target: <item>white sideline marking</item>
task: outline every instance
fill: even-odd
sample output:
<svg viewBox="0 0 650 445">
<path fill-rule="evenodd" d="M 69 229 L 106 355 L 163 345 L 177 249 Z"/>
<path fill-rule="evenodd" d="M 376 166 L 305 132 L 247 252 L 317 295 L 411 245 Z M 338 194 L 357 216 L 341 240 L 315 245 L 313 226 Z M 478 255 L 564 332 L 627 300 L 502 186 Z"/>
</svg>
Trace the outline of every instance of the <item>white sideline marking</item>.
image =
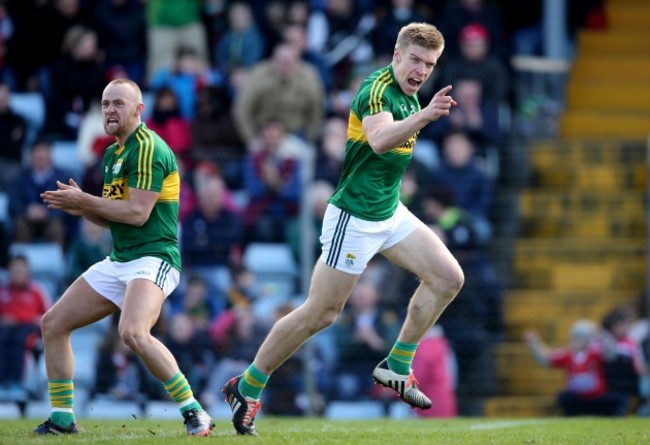
<svg viewBox="0 0 650 445">
<path fill-rule="evenodd" d="M 474 430 L 491 430 L 509 428 L 528 425 L 539 425 L 550 421 L 553 419 L 531 419 L 529 420 L 516 420 L 504 421 L 485 423 L 470 425 L 467 429 Z"/>
</svg>

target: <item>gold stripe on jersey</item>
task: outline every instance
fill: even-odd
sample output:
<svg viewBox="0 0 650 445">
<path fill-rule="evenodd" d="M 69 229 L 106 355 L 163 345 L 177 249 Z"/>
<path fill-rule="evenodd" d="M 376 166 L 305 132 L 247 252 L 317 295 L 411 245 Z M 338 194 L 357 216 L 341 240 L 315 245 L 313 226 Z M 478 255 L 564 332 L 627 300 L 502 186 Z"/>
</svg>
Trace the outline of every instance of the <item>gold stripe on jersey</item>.
<svg viewBox="0 0 650 445">
<path fill-rule="evenodd" d="M 370 89 L 370 96 L 369 101 L 370 115 L 375 114 L 381 111 L 381 99 L 384 91 L 386 87 L 392 83 L 391 75 L 389 70 L 387 70 L 377 77 L 373 82 Z"/>
<path fill-rule="evenodd" d="M 412 152 L 417 139 L 417 133 L 412 136 L 404 143 L 398 147 L 395 148 L 390 151 L 392 153 L 406 155 L 411 154 Z"/>
<path fill-rule="evenodd" d="M 166 177 L 163 180 L 162 188 L 159 196 L 157 201 L 160 202 L 164 201 L 167 202 L 179 202 L 180 186 L 180 177 L 177 171 L 171 173 Z"/>
<path fill-rule="evenodd" d="M 363 142 L 368 142 L 365 134 L 363 131 L 361 120 L 352 112 L 350 112 L 349 117 L 347 136 L 348 140 L 358 141 Z"/>
<path fill-rule="evenodd" d="M 112 200 L 129 200 L 129 194 L 128 179 L 127 177 L 113 179 L 112 184 L 104 184 L 103 188 L 102 197 Z"/>
<path fill-rule="evenodd" d="M 136 188 L 148 190 L 151 188 L 153 176 L 152 171 L 152 163 L 154 148 L 153 136 L 148 131 L 141 129 L 136 133 L 136 137 L 139 143 L 138 156 L 138 176 L 136 184 Z"/>
</svg>

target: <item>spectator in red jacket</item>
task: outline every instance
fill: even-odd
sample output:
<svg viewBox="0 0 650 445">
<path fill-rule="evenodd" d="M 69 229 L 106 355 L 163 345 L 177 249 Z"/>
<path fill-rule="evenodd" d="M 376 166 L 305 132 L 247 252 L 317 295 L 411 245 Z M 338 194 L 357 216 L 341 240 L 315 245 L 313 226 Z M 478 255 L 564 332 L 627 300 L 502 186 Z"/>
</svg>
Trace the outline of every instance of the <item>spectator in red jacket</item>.
<svg viewBox="0 0 650 445">
<path fill-rule="evenodd" d="M 191 127 L 190 120 L 182 117 L 180 111 L 177 95 L 171 87 L 163 87 L 155 92 L 155 100 L 151 118 L 146 121 L 146 125 L 161 136 L 167 142 L 174 153 L 179 157 L 187 161 L 188 151 L 191 145 Z"/>
<path fill-rule="evenodd" d="M 563 369 L 566 375 L 566 384 L 564 389 L 559 393 L 557 398 L 558 404 L 566 416 L 590 415 L 613 416 L 618 405 L 618 401 L 608 396 L 604 371 L 605 361 L 614 357 L 616 345 L 607 341 L 607 336 L 597 335 L 596 324 L 586 320 L 578 320 L 572 326 L 569 344 L 560 348 L 548 348 L 534 330 L 525 332 L 525 338 L 536 361 L 544 366 L 552 368 Z"/>
<path fill-rule="evenodd" d="M 50 298 L 46 291 L 31 279 L 29 266 L 27 258 L 23 256 L 13 256 L 8 264 L 9 276 L 8 281 L 0 287 L 0 357 L 2 357 L 2 366 L 0 366 L 0 386 L 12 392 L 19 391 L 24 372 L 25 354 L 28 350 L 35 348 L 38 339 L 40 335 L 40 320 L 51 304 Z"/>
</svg>

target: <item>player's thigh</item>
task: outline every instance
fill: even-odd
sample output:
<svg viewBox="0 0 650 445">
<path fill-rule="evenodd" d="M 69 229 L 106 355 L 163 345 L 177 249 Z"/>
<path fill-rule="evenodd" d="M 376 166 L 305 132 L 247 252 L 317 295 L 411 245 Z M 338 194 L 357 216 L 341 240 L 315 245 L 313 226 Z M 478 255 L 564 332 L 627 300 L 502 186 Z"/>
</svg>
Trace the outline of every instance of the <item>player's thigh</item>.
<svg viewBox="0 0 650 445">
<path fill-rule="evenodd" d="M 119 308 L 114 304 L 105 298 L 90 286 L 84 277 L 79 277 L 69 286 L 61 297 L 48 311 L 44 318 L 44 322 L 50 327 L 54 327 L 64 331 L 73 330 L 90 324 L 100 320 L 115 312 Z"/>
<path fill-rule="evenodd" d="M 332 311 L 337 313 L 341 311 L 360 275 L 347 273 L 329 266 L 320 258 L 316 264 L 312 276 L 310 291 L 308 297 L 303 306 L 315 315 L 322 314 L 326 312 Z"/>
<path fill-rule="evenodd" d="M 420 279 L 431 282 L 440 278 L 450 282 L 461 282 L 463 278 L 462 271 L 457 261 L 439 237 L 427 226 L 421 225 L 404 239 L 395 245 L 381 252 L 390 261 L 416 274 Z"/>
<path fill-rule="evenodd" d="M 129 282 L 127 286 L 119 324 L 120 333 L 126 329 L 136 331 L 150 331 L 158 319 L 161 312 L 163 303 L 165 299 L 163 291 L 158 285 L 147 279 L 134 279 Z"/>
</svg>

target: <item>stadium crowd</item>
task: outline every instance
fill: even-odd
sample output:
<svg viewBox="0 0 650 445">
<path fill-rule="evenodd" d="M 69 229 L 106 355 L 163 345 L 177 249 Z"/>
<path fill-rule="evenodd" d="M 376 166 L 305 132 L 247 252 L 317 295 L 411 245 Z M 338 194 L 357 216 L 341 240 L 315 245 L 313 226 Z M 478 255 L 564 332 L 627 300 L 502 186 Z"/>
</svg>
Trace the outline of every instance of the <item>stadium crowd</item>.
<svg viewBox="0 0 650 445">
<path fill-rule="evenodd" d="M 0 266 L 4 267 L 2 299 L 22 298 L 33 313 L 20 315 L 13 335 L 2 334 L 4 356 L 21 363 L 26 350 L 38 354 L 38 316 L 80 272 L 110 253 L 108 231 L 44 206 L 39 196 L 43 190 L 56 188 L 55 181 L 74 177 L 85 191 L 101 194 L 103 184 L 98 165 L 105 147 L 114 142 L 103 133 L 99 102 L 105 82 L 123 76 L 138 82 L 145 93 L 145 123 L 171 145 L 181 167 L 180 240 L 183 265 L 181 285 L 169 298 L 155 332 L 174 354 L 195 391 L 208 403 L 213 402 L 223 381 L 249 363 L 273 321 L 291 309 L 300 296 L 297 276 L 287 290 L 265 285 L 246 260 L 247 250 L 259 244 L 289 247 L 294 264 L 301 262 L 299 213 L 302 194 L 312 199 L 314 234 L 317 241 L 325 202 L 336 185 L 345 148 L 348 106 L 359 81 L 374 69 L 389 64 L 397 31 L 406 23 L 423 20 L 437 25 L 446 39 L 446 49 L 429 85 L 422 89 L 421 104 L 443 85 L 451 84 L 459 109 L 427 128 L 419 136 L 412 163 L 402 185 L 402 201 L 440 234 L 464 268 L 467 281 L 457 301 L 428 335 L 413 365 L 438 376 L 420 383 L 437 394 L 445 394 L 433 415 L 479 414 L 481 410 L 473 402 L 496 391 L 491 348 L 502 338 L 500 285 L 486 249 L 497 228 L 493 226 L 494 189 L 499 179 L 499 154 L 507 148 L 510 110 L 517 99 L 511 87 L 509 58 L 513 51 L 539 54 L 540 2 L 527 2 L 526 14 L 521 13 L 521 1 L 424 0 L 0 0 L 0 192 L 9 200 L 0 233 Z M 369 267 L 333 330 L 318 337 L 309 362 L 323 400 L 385 399 L 371 384 L 371 369 L 388 351 L 417 280 L 378 257 Z M 99 350 L 93 393 L 116 399 L 165 399 L 113 330 L 107 328 Z M 281 367 L 267 392 L 278 414 L 297 414 L 305 410 L 301 354 Z M 13 280 L 30 266 L 17 247 L 38 243 L 57 245 L 63 255 L 62 274 L 56 277 L 36 275 L 19 286 Z M 593 2 L 580 1 L 570 17 L 571 30 L 581 26 Z M 22 378 L 20 365 L 0 375 L 2 389 L 15 388 Z M 316 158 L 312 184 L 302 183 L 305 154 Z M 36 97 L 37 101 L 14 109 L 15 104 Z M 346 370 L 333 381 L 333 369 Z"/>
</svg>

